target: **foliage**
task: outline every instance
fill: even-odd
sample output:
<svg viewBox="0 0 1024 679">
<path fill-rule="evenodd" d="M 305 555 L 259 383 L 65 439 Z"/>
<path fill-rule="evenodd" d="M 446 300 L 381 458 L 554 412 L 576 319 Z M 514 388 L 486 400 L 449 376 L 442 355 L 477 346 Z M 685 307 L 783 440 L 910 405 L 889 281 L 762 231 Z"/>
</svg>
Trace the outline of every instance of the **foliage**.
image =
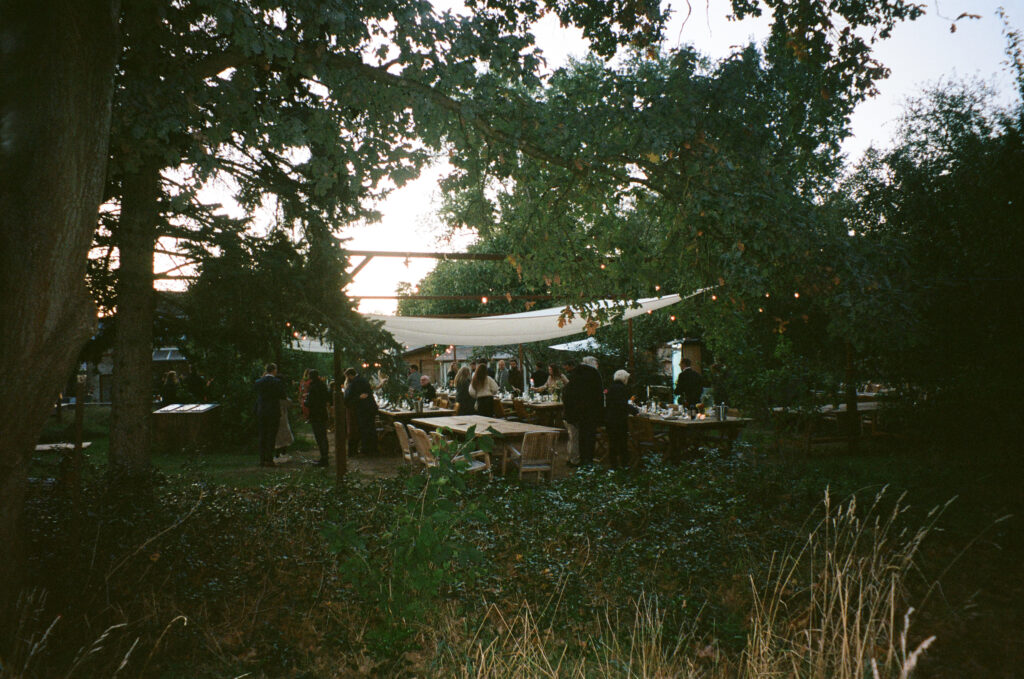
<svg viewBox="0 0 1024 679">
<path fill-rule="evenodd" d="M 662 651 L 683 639 L 675 660 L 707 663 L 699 654 L 710 644 L 721 662 L 735 663 L 748 642 L 754 598 L 749 581 L 768 587 L 772 552 L 805 543 L 809 517 L 829 484 L 834 498 L 892 483 L 925 509 L 962 492 L 956 512 L 947 512 L 937 541 L 925 545 L 922 580 L 927 585 L 992 519 L 1019 510 L 1017 478 L 972 466 L 970 454 L 937 466 L 932 451 L 898 447 L 899 455 L 771 461 L 744 448 L 740 458 L 709 457 L 673 468 L 652 464 L 636 475 L 592 471 L 553 483 L 523 484 L 495 481 L 460 488 L 456 473 L 369 479 L 353 475 L 336 488 L 318 471 L 263 470 L 239 465 L 215 484 L 200 462 L 178 475 L 156 478 L 155 496 L 132 505 L 110 495 L 88 474 L 80 513 L 66 497 L 36 484 L 28 506 L 32 584 L 47 591 L 23 637 L 40 636 L 59 614 L 44 653 L 33 661 L 37 676 L 63 676 L 80 648 L 87 649 L 110 626 L 118 625 L 81 672 L 109 676 L 135 643 L 123 676 L 210 676 L 364 673 L 380 675 L 452 676 L 454 665 L 470 666 L 482 647 L 503 654 L 516 652 L 501 641 L 527 606 L 546 646 L 569 664 L 597 662 L 593 654 L 626 664 L 628 656 L 613 651 L 634 638 L 638 602 L 655 603 Z M 1012 584 L 1022 545 L 1012 523 L 997 525 L 943 583 L 944 596 L 923 607 L 915 627 L 940 634 L 933 649 L 940 667 L 978 667 L 985 655 L 1005 656 L 1006 614 L 1013 615 Z M 430 565 L 411 565 L 413 575 L 389 566 L 400 551 L 398 537 L 425 490 L 455 508 L 442 522 L 435 506 L 425 506 L 423 525 L 451 531 L 424 554 Z M 399 588 L 426 586 L 424 624 L 389 618 L 384 604 L 400 611 L 406 602 L 388 602 L 375 587 L 389 581 Z M 360 557 L 348 547 L 335 554 L 323 528 L 351 524 L 376 577 L 357 568 L 351 577 L 338 565 Z M 902 512 L 901 525 L 925 525 L 926 513 L 913 507 Z M 775 621 L 795 634 L 807 620 L 796 614 Z M 1005 608 L 976 607 L 979 585 L 983 602 L 1005 599 Z M 801 604 L 807 589 L 795 588 L 789 606 Z M 906 581 L 918 602 L 923 591 L 912 577 Z M 464 547 L 481 560 L 453 558 Z M 958 652 L 960 638 L 970 638 L 971 648 Z M 801 577 L 818 571 L 801 567 Z"/>
<path fill-rule="evenodd" d="M 477 501 L 467 494 L 466 458 L 475 449 L 491 450 L 490 436 L 477 437 L 472 427 L 464 442 L 445 442 L 432 447 L 438 464 L 406 479 L 404 504 L 396 507 L 388 525 L 371 548 L 359 525 L 351 520 L 340 526 L 336 515 L 323 527 L 329 549 L 340 557 L 339 571 L 345 582 L 351 584 L 369 609 L 381 612 L 378 626 L 368 637 L 378 655 L 391 656 L 406 649 L 418 626 L 428 623 L 437 610 L 442 594 L 472 585 L 481 554 L 467 538 L 466 529 L 484 518 Z"/>
<path fill-rule="evenodd" d="M 942 82 L 908 104 L 896 146 L 888 151 L 870 151 L 847 179 L 842 191 L 849 196 L 849 228 L 857 234 L 856 241 L 888 253 L 888 265 L 882 272 L 894 287 L 902 289 L 900 312 L 914 320 L 897 350 L 876 352 L 877 371 L 895 383 L 908 383 L 931 394 L 928 404 L 945 412 L 961 408 L 966 396 L 987 411 L 1017 410 L 1009 404 L 1020 403 L 1016 377 L 1005 369 L 1020 362 L 1018 330 L 1024 320 L 1024 306 L 1015 291 L 1020 265 L 1013 253 L 1023 245 L 1024 211 L 1017 190 L 1024 180 L 1024 102 L 1017 100 L 1013 109 L 999 110 L 990 105 L 991 92 L 979 84 Z"/>
</svg>

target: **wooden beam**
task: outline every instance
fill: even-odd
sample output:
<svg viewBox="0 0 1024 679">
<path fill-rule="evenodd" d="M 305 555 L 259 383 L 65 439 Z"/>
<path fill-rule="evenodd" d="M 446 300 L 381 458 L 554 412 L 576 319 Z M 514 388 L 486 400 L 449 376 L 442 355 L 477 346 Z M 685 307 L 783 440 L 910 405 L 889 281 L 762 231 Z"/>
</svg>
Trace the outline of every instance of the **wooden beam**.
<svg viewBox="0 0 1024 679">
<path fill-rule="evenodd" d="M 420 258 L 428 258 L 444 260 L 465 260 L 498 261 L 507 259 L 507 255 L 487 253 L 454 253 L 432 252 L 400 252 L 378 251 L 351 250 L 346 252 L 350 256 L 379 257 L 389 257 L 405 259 Z"/>
<path fill-rule="evenodd" d="M 489 294 L 473 295 L 422 295 L 414 294 L 412 295 L 350 295 L 348 299 L 359 300 L 396 300 L 411 299 L 432 301 L 479 300 L 486 297 L 489 301 L 540 300 L 552 300 L 552 295 L 513 295 L 509 296 Z"/>
<path fill-rule="evenodd" d="M 373 258 L 373 255 L 368 255 L 350 272 L 349 276 L 354 278 Z"/>
</svg>

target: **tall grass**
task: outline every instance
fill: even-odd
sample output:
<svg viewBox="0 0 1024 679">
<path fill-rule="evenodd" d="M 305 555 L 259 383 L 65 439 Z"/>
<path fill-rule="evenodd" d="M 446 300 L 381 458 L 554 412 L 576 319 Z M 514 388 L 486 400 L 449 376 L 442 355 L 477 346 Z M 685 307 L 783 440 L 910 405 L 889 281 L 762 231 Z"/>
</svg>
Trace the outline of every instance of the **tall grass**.
<svg viewBox="0 0 1024 679">
<path fill-rule="evenodd" d="M 908 678 L 935 637 L 912 641 L 910 623 L 914 609 L 906 603 L 909 577 L 915 572 L 915 557 L 940 512 L 933 509 L 924 526 L 913 530 L 900 526 L 906 508 L 899 499 L 889 511 L 883 511 L 884 491 L 862 512 L 855 499 L 835 506 L 826 491 L 823 516 L 808 533 L 806 540 L 773 561 L 763 584 L 754 583 L 747 641 L 741 652 L 727 653 L 714 640 L 691 630 L 670 634 L 656 598 L 645 596 L 634 602 L 632 624 L 624 626 L 606 616 L 597 623 L 598 631 L 572 639 L 558 638 L 552 628 L 542 628 L 530 607 L 524 607 L 509 621 L 494 609 L 489 612 L 501 632 L 486 642 L 479 633 L 464 643 L 449 647 L 438 676 L 455 676 L 463 679 L 560 678 L 660 679 L 677 678 L 700 679 L 791 677 L 819 679 Z"/>
</svg>

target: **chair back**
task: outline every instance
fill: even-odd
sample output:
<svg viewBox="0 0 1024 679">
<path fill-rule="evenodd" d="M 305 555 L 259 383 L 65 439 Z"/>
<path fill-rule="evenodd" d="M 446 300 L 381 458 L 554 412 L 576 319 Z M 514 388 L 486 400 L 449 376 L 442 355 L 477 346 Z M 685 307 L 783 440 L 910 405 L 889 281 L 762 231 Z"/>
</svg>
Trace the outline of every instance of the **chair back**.
<svg viewBox="0 0 1024 679">
<path fill-rule="evenodd" d="M 410 463 L 418 461 L 418 456 L 414 455 L 409 437 L 405 425 L 401 422 L 394 422 L 394 426 L 403 458 Z"/>
<path fill-rule="evenodd" d="M 456 402 L 453 409 L 454 413 L 454 415 L 458 415 L 460 411 L 460 403 Z"/>
<path fill-rule="evenodd" d="M 513 408 L 515 412 L 516 416 L 525 421 L 529 420 L 529 415 L 527 410 L 522 400 L 518 399 L 513 399 Z"/>
<path fill-rule="evenodd" d="M 415 451 L 422 464 L 429 466 L 436 464 L 436 460 L 431 450 L 431 442 L 427 433 L 423 430 L 410 425 L 408 428 Z"/>
<path fill-rule="evenodd" d="M 555 446 L 559 436 L 559 432 L 529 432 L 524 435 L 521 450 L 520 469 L 530 471 L 550 471 L 553 466 L 555 455 Z"/>
<path fill-rule="evenodd" d="M 495 418 L 502 419 L 506 419 L 506 412 L 503 404 L 500 399 L 496 397 L 493 401 L 493 415 Z"/>
<path fill-rule="evenodd" d="M 656 440 L 652 424 L 648 419 L 640 417 L 628 417 L 628 431 L 630 438 L 638 442 L 643 443 L 653 442 Z"/>
</svg>

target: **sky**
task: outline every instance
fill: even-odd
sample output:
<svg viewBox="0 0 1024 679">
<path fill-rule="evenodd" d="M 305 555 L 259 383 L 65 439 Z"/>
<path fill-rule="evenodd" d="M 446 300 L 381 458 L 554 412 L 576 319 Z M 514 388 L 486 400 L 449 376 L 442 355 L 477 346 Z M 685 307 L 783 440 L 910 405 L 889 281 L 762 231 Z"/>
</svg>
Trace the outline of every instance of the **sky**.
<svg viewBox="0 0 1024 679">
<path fill-rule="evenodd" d="M 1006 66 L 1005 41 L 1002 22 L 995 10 L 1003 6 L 1014 29 L 1024 27 L 1024 0 L 925 0 L 927 14 L 916 22 L 899 24 L 890 39 L 876 46 L 875 57 L 891 69 L 891 77 L 878 85 L 879 96 L 860 105 L 851 120 L 853 135 L 843 147 L 848 158 L 857 159 L 868 146 L 884 147 L 890 143 L 904 102 L 930 85 L 948 79 L 978 78 L 993 85 L 1002 104 L 1013 101 L 1014 81 Z M 383 216 L 381 222 L 347 229 L 348 250 L 420 251 L 463 251 L 472 238 L 466 235 L 449 242 L 438 241 L 444 230 L 434 214 L 440 203 L 438 180 L 445 174 L 444 166 L 430 168 L 418 179 L 395 191 L 378 208 Z M 684 22 L 688 6 L 686 1 L 674 0 L 668 3 L 674 14 L 666 34 L 670 46 L 689 43 L 713 58 L 725 57 L 733 46 L 761 40 L 768 34 L 766 20 L 726 21 L 726 0 L 690 0 L 691 14 Z M 349 287 L 349 295 L 393 295 L 398 282 L 418 283 L 435 265 L 434 260 L 376 258 L 363 269 Z M 554 68 L 586 53 L 586 42 L 577 30 L 562 28 L 551 14 L 537 24 L 536 36 L 550 67 Z M 396 301 L 363 300 L 359 311 L 386 314 L 395 313 Z M 955 19 L 963 12 L 980 15 L 979 19 L 957 20 L 955 33 L 949 30 Z M 444 1 L 452 7 L 450 0 L 434 0 L 437 7 Z"/>
</svg>

